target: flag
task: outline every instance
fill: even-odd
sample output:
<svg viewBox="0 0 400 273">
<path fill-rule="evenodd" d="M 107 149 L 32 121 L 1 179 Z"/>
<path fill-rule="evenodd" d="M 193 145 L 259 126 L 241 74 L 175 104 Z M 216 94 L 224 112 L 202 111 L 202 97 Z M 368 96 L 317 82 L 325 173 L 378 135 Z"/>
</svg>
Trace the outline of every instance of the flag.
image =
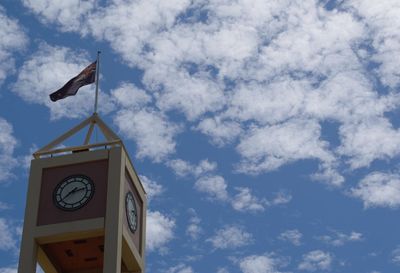
<svg viewBox="0 0 400 273">
<path fill-rule="evenodd" d="M 69 96 L 71 96 L 75 95 L 80 87 L 90 84 L 95 82 L 96 66 L 96 61 L 95 61 L 83 70 L 75 77 L 70 80 L 61 88 L 55 92 L 51 94 L 50 95 L 50 99 L 54 102 L 60 99 L 63 99 Z"/>
</svg>

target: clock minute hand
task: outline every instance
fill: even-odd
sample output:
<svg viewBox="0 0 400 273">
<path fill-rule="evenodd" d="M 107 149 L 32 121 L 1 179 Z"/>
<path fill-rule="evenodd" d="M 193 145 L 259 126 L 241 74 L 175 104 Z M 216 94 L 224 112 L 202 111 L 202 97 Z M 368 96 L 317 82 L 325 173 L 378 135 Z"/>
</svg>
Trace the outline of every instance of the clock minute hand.
<svg viewBox="0 0 400 273">
<path fill-rule="evenodd" d="M 76 191 L 77 187 L 76 187 L 73 189 L 62 198 L 62 200 L 63 200 L 70 195 Z"/>
<path fill-rule="evenodd" d="M 80 191 L 85 189 L 85 187 L 79 188 L 76 187 L 73 191 L 73 193 Z"/>
<path fill-rule="evenodd" d="M 62 200 L 63 200 L 72 194 L 85 189 L 84 187 L 80 188 L 76 187 L 72 189 L 69 193 L 64 196 Z"/>
</svg>

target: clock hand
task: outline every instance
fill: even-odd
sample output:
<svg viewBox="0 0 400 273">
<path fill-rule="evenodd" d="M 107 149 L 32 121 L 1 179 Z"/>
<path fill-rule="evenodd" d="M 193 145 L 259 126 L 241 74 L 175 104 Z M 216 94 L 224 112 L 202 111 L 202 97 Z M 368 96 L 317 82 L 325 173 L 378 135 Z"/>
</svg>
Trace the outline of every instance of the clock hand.
<svg viewBox="0 0 400 273">
<path fill-rule="evenodd" d="M 69 193 L 64 196 L 62 200 L 63 200 L 72 194 L 85 189 L 84 187 L 82 188 L 80 188 L 76 187 L 72 189 Z"/>
<path fill-rule="evenodd" d="M 83 188 L 77 188 L 73 190 L 73 193 L 76 193 L 77 192 L 85 189 L 85 187 L 81 187 Z"/>
<path fill-rule="evenodd" d="M 62 200 L 63 200 L 74 192 L 77 188 L 76 186 L 74 189 L 73 189 L 62 198 Z"/>
</svg>

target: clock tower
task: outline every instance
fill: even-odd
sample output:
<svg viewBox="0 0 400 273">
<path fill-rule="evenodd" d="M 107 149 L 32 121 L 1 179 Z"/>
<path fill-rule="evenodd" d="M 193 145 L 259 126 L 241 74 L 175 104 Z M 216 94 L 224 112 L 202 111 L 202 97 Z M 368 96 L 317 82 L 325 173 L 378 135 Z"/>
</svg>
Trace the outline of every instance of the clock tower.
<svg viewBox="0 0 400 273">
<path fill-rule="evenodd" d="M 31 164 L 18 273 L 36 273 L 37 262 L 46 273 L 145 273 L 145 263 L 146 208 L 147 204 L 145 192 L 121 139 L 95 114 L 36 152 Z M 64 141 L 77 134 L 87 127 L 88 129 L 82 145 L 69 147 L 60 146 Z M 91 144 L 92 133 L 97 126 L 105 137 L 105 142 Z"/>
</svg>

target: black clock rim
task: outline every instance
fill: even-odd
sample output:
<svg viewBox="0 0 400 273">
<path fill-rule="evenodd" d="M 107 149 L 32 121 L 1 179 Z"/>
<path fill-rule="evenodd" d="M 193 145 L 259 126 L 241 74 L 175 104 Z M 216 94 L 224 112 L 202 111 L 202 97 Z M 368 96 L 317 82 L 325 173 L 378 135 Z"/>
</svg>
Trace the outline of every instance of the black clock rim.
<svg viewBox="0 0 400 273">
<path fill-rule="evenodd" d="M 136 202 L 136 201 L 132 192 L 130 191 L 126 193 L 125 200 L 125 210 L 126 218 L 128 225 L 129 230 L 133 233 L 135 233 L 138 227 L 137 209 Z M 136 223 L 135 228 L 133 227 L 132 226 L 129 219 L 127 208 L 128 208 L 127 203 L 128 205 L 128 197 L 131 196 L 132 198 L 135 209 L 136 217 Z"/>
<path fill-rule="evenodd" d="M 83 207 L 91 200 L 94 195 L 95 191 L 95 185 L 92 179 L 89 177 L 85 175 L 81 174 L 75 174 L 77 175 L 72 175 L 68 176 L 58 183 L 53 190 L 53 202 L 56 207 L 64 211 L 69 211 L 67 212 L 75 211 Z M 92 186 L 92 191 L 90 195 L 86 201 L 84 203 L 80 204 L 80 206 L 72 208 L 66 208 L 60 205 L 59 204 L 56 200 L 56 191 L 62 183 L 63 183 L 67 180 L 72 179 L 70 178 L 75 178 L 78 177 L 86 179 Z"/>
</svg>

